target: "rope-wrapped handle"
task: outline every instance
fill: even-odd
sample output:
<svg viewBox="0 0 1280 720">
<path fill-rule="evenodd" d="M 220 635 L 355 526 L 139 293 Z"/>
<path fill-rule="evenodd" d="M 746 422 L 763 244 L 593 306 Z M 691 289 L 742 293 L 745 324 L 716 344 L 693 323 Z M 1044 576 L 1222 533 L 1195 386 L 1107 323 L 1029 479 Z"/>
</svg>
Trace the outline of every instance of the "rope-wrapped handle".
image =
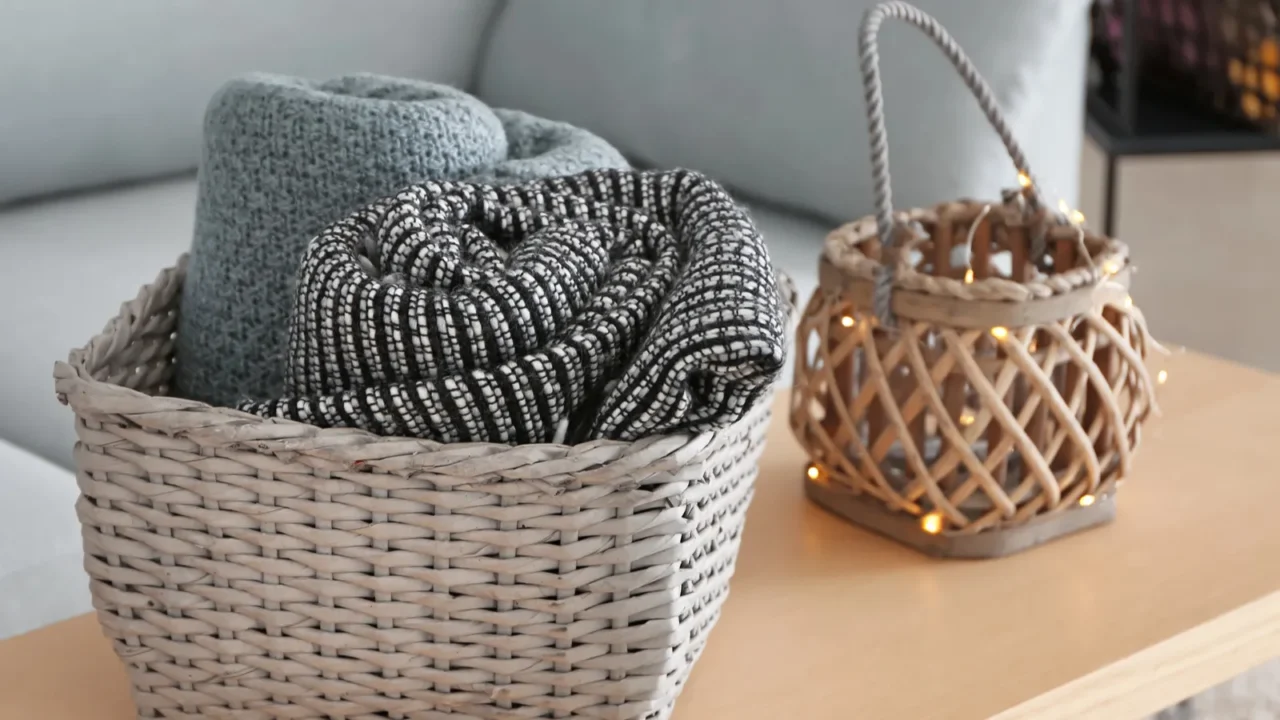
<svg viewBox="0 0 1280 720">
<path fill-rule="evenodd" d="M 891 0 L 879 4 L 868 10 L 863 19 L 860 36 L 860 59 L 869 128 L 872 170 L 876 197 L 877 226 L 884 260 L 876 279 L 873 299 L 875 312 L 883 325 L 892 325 L 891 297 L 897 263 L 892 251 L 895 238 L 887 139 L 879 63 L 878 34 L 885 19 L 903 20 L 923 31 L 945 54 L 975 97 L 991 125 L 998 133 L 1017 169 L 1029 182 L 1030 202 L 1041 205 L 1037 186 L 1031 176 L 1025 155 L 1015 139 L 990 87 L 958 44 L 936 19 L 906 2 Z"/>
</svg>

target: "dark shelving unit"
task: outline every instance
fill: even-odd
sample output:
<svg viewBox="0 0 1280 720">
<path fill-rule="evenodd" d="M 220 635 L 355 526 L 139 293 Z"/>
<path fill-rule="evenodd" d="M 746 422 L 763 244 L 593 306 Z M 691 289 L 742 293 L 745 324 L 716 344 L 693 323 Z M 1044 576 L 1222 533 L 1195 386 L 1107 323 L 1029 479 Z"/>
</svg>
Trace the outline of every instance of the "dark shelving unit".
<svg viewBox="0 0 1280 720">
<path fill-rule="evenodd" d="M 1123 4 L 1124 21 L 1121 60 L 1118 66 L 1100 74 L 1104 79 L 1090 85 L 1087 95 L 1086 132 L 1107 156 L 1103 231 L 1109 235 L 1114 233 L 1116 183 L 1116 167 L 1119 160 L 1128 156 L 1175 154 L 1280 151 L 1280 136 L 1265 133 L 1246 124 L 1195 106 L 1185 100 L 1171 97 L 1154 84 L 1143 81 L 1137 0 L 1117 0 Z M 1094 47 L 1090 52 L 1096 62 Z"/>
<path fill-rule="evenodd" d="M 1199 110 L 1186 107 L 1152 93 L 1144 93 L 1136 107 L 1134 126 L 1129 130 L 1112 104 L 1092 92 L 1088 98 L 1087 129 L 1089 136 L 1107 153 L 1120 156 L 1138 155 L 1269 151 L 1280 150 L 1280 138 Z"/>
</svg>

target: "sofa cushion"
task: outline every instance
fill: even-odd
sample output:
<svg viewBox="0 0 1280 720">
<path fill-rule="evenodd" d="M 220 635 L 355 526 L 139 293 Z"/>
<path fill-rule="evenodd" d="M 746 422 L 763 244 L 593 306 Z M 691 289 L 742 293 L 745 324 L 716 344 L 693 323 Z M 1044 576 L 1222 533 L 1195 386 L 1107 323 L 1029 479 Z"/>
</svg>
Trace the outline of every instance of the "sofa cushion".
<svg viewBox="0 0 1280 720">
<path fill-rule="evenodd" d="M 696 2 L 599 2 L 595 0 L 542 0 L 508 5 L 495 21 L 477 89 L 491 103 L 544 113 L 591 129 L 640 161 L 660 166 L 682 165 L 699 169 L 742 191 L 839 220 L 866 214 L 872 201 L 857 41 L 859 19 L 874 0 L 809 0 L 797 4 L 772 0 L 700 0 Z M 1049 188 L 1070 200 L 1075 193 L 1081 136 L 1088 0 L 917 0 L 951 30 L 989 80 L 1024 141 L 1034 169 Z M 1014 170 L 972 99 L 945 59 L 919 32 L 900 23 L 886 23 L 881 40 L 890 148 L 896 175 L 895 198 L 902 205 L 924 205 L 959 196 L 992 197 L 1015 181 Z"/>
<path fill-rule="evenodd" d="M 53 388 L 53 363 L 65 359 L 71 348 L 81 347 L 117 314 L 121 303 L 135 297 L 140 286 L 153 281 L 160 270 L 174 263 L 190 244 L 195 191 L 193 177 L 46 202 L 0 211 L 0 242 L 6 257 L 0 265 L 0 305 L 14 310 L 0 315 L 0 378 L 0 437 L 69 468 L 75 438 L 73 412 L 57 403 Z"/>
<path fill-rule="evenodd" d="M 464 86 L 470 83 L 479 43 L 496 0 L 381 0 L 374 9 L 356 8 L 344 0 L 220 0 L 216 2 L 157 2 L 151 0 L 0 2 L 0 198 L 0 202 L 57 191 L 194 169 L 199 156 L 202 113 L 211 95 L 226 79 L 254 70 L 320 78 L 361 70 L 420 78 Z"/>
</svg>

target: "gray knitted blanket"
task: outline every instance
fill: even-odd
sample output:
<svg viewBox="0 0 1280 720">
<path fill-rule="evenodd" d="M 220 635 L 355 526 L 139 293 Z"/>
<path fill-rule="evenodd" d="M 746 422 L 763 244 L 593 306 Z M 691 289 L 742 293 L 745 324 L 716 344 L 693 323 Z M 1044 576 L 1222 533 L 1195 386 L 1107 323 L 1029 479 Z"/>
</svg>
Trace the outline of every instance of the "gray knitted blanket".
<svg viewBox="0 0 1280 720">
<path fill-rule="evenodd" d="M 626 161 L 608 143 L 581 129 L 515 111 L 494 109 L 460 90 L 424 82 L 370 75 L 351 75 L 320 83 L 272 75 L 251 75 L 230 82 L 213 97 L 206 114 L 194 237 L 183 293 L 176 344 L 175 393 L 225 407 L 249 399 L 265 399 L 283 394 L 289 317 L 298 263 L 309 240 L 326 225 L 381 197 L 419 181 L 476 178 L 497 182 L 517 182 L 605 167 L 628 168 Z"/>
<path fill-rule="evenodd" d="M 693 172 L 596 171 L 511 186 L 440 182 L 425 182 L 368 206 L 323 230 L 307 249 L 301 265 L 289 340 L 287 397 L 241 405 L 250 412 L 326 426 L 359 427 L 379 434 L 421 437 L 447 442 L 476 441 L 527 443 L 611 438 L 629 440 L 656 434 L 712 429 L 741 417 L 773 385 L 785 362 L 786 343 L 782 300 L 766 248 L 751 221 L 719 185 Z"/>
</svg>

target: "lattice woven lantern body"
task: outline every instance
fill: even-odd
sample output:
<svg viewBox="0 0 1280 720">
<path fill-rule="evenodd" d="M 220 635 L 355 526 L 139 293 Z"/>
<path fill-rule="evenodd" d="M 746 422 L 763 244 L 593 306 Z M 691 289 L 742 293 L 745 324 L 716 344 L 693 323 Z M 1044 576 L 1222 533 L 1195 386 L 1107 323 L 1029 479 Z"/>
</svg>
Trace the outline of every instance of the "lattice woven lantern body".
<svg viewBox="0 0 1280 720">
<path fill-rule="evenodd" d="M 829 236 L 820 264 L 820 283 L 799 324 L 792 429 L 813 460 L 805 477 L 810 498 L 857 523 L 930 553 L 947 556 L 990 557 L 1014 552 L 1114 518 L 1114 492 L 1131 467 L 1143 422 L 1154 409 L 1155 382 L 1144 361 L 1155 345 L 1128 293 L 1131 270 L 1125 245 L 1084 229 L 1081 219 L 1047 208 L 990 91 L 958 46 L 934 19 L 905 3 L 889 1 L 874 8 L 865 17 L 861 40 L 878 214 L 840 227 Z M 928 33 L 961 73 L 1015 161 L 1022 187 L 991 203 L 960 201 L 895 214 L 892 208 L 876 36 L 884 18 L 904 19 Z"/>
</svg>

